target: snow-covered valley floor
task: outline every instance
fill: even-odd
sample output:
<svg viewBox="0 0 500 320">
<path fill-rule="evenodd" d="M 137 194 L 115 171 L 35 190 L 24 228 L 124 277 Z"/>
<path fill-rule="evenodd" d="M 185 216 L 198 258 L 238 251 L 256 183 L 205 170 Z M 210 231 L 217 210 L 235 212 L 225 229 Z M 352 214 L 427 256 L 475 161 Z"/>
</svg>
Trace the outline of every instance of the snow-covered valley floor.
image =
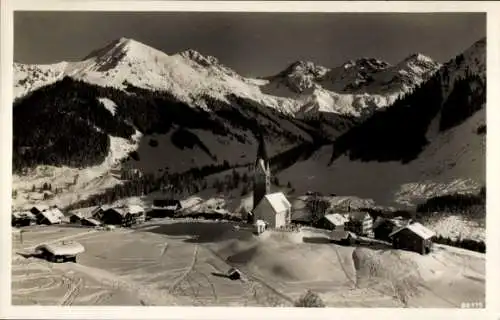
<svg viewBox="0 0 500 320">
<path fill-rule="evenodd" d="M 12 279 L 12 299 L 14 305 L 157 305 L 240 306 L 289 306 L 308 289 L 317 291 L 328 307 L 402 307 L 405 300 L 408 307 L 459 307 L 462 301 L 485 301 L 485 258 L 483 254 L 437 245 L 435 251 L 426 256 L 391 249 L 374 247 L 347 247 L 309 240 L 322 237 L 321 232 L 308 228 L 299 233 L 267 232 L 257 238 L 243 226 L 237 231 L 232 223 L 184 220 L 154 219 L 134 229 L 118 229 L 114 231 L 103 231 L 67 226 L 27 227 L 20 242 L 19 234 L 13 236 Z M 72 239 L 84 245 L 86 251 L 78 257 L 78 263 L 53 264 L 34 258 L 25 258 L 15 253 L 29 252 L 38 243 Z M 244 274 L 245 281 L 233 281 L 221 276 L 232 266 L 237 266 Z M 405 289 L 399 295 L 395 295 L 395 287 Z"/>
</svg>

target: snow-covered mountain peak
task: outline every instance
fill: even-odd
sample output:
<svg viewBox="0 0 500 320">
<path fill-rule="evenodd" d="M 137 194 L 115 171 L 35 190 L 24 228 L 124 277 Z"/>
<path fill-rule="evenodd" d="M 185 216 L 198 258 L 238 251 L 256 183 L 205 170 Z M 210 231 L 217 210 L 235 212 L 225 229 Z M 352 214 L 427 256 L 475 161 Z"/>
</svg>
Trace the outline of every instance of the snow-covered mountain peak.
<svg viewBox="0 0 500 320">
<path fill-rule="evenodd" d="M 325 76 L 330 69 L 316 64 L 310 61 L 299 60 L 292 63 L 284 70 L 276 75 L 266 78 L 272 82 L 280 83 L 296 94 L 301 94 L 312 91 L 316 86 L 317 82 Z"/>
<path fill-rule="evenodd" d="M 400 63 L 396 66 L 401 70 L 409 69 L 417 73 L 421 73 L 422 71 L 436 69 L 440 68 L 441 64 L 435 61 L 431 58 L 423 54 L 419 53 L 413 53 L 406 58 Z"/>
<path fill-rule="evenodd" d="M 355 60 L 350 60 L 342 65 L 342 69 L 346 70 L 355 68 L 355 69 L 364 71 L 369 72 L 376 72 L 387 68 L 391 65 L 388 62 L 375 58 L 362 57 Z"/>
<path fill-rule="evenodd" d="M 120 62 L 118 61 L 127 60 L 128 62 L 135 61 L 146 61 L 144 62 L 153 61 L 169 56 L 163 52 L 145 44 L 129 38 L 122 37 L 111 42 L 107 45 L 90 53 L 83 61 L 91 61 L 100 66 L 100 71 L 105 71 L 114 67 Z"/>
<path fill-rule="evenodd" d="M 299 60 L 290 64 L 282 73 L 282 75 L 288 75 L 300 73 L 305 74 L 309 74 L 317 77 L 320 76 L 324 75 L 328 69 L 328 68 L 318 65 L 310 61 Z"/>
<path fill-rule="evenodd" d="M 421 53 L 412 53 L 405 59 L 404 60 L 404 61 L 411 62 L 420 62 L 435 63 L 435 61 L 431 58 Z"/>
<path fill-rule="evenodd" d="M 219 62 L 217 58 L 212 56 L 206 56 L 197 51 L 192 49 L 188 49 L 179 53 L 178 55 L 182 56 L 183 58 L 191 60 L 205 67 L 211 67 L 209 66 L 219 65 Z"/>
</svg>

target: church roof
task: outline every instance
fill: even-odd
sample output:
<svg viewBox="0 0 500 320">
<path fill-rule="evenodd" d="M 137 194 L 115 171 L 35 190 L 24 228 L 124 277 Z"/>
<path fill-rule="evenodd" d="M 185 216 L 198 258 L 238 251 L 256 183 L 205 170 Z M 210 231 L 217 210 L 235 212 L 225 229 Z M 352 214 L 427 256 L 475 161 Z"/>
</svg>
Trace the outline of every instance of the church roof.
<svg viewBox="0 0 500 320">
<path fill-rule="evenodd" d="M 282 192 L 275 192 L 277 193 L 268 194 L 264 197 L 269 203 L 275 212 L 276 213 L 281 212 L 283 211 L 291 208 L 291 204 L 290 203 Z"/>
</svg>

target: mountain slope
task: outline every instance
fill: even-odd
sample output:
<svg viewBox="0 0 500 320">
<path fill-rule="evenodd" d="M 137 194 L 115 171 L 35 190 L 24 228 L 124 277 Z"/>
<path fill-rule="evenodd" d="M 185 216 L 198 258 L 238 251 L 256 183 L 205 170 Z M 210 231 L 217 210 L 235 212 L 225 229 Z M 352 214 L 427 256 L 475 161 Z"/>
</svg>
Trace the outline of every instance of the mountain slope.
<svg viewBox="0 0 500 320">
<path fill-rule="evenodd" d="M 370 198 L 381 204 L 414 205 L 432 196 L 457 192 L 477 192 L 480 186 L 485 184 L 486 81 L 485 76 L 485 39 L 482 39 L 444 66 L 433 77 L 418 88 L 414 92 L 399 100 L 388 108 L 376 113 L 365 122 L 349 130 L 334 141 L 332 147 L 324 147 L 307 161 L 298 163 L 279 174 L 280 181 L 291 181 L 297 191 L 315 190 L 327 194 L 332 193 Z"/>
<path fill-rule="evenodd" d="M 405 163 L 415 160 L 427 144 L 433 137 L 461 123 L 485 106 L 486 100 L 486 90 L 484 44 L 484 39 L 476 43 L 465 52 L 445 65 L 429 80 L 416 89 L 413 93 L 398 100 L 388 108 L 375 114 L 362 124 L 350 130 L 337 139 L 334 143 L 334 151 L 332 161 L 341 154 L 348 154 L 351 160 L 374 161 L 401 161 Z"/>
<path fill-rule="evenodd" d="M 264 133 L 273 155 L 302 144 L 310 144 L 316 139 L 309 131 L 307 124 L 302 124 L 278 112 L 245 99 L 227 96 L 233 102 L 228 103 L 210 98 L 205 99 L 211 106 L 210 112 L 189 105 L 164 92 L 156 92 L 135 87 L 129 84 L 125 90 L 99 86 L 65 77 L 64 79 L 39 89 L 16 101 L 14 109 L 14 155 L 13 160 L 14 176 L 15 204 L 35 203 L 41 197 L 56 203 L 68 198 L 68 203 L 92 193 L 102 192 L 102 187 L 113 187 L 133 171 L 160 176 L 166 173 L 178 173 L 192 169 L 221 164 L 225 162 L 232 166 L 249 163 L 254 156 L 257 145 L 254 135 Z M 51 190 L 39 190 L 46 183 L 51 185 Z"/>
</svg>

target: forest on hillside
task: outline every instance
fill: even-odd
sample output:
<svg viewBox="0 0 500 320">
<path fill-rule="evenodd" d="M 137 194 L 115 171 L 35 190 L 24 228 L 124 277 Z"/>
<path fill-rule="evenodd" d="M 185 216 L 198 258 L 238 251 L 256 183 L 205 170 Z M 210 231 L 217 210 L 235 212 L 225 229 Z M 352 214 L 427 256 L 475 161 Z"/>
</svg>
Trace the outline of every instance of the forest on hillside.
<svg viewBox="0 0 500 320">
<path fill-rule="evenodd" d="M 351 129 L 334 141 L 331 162 L 343 154 L 348 155 L 351 160 L 372 161 L 396 161 L 407 163 L 417 158 L 428 142 L 426 134 L 432 121 L 440 112 L 440 131 L 446 131 L 462 123 L 485 105 L 486 99 L 486 85 L 479 76 L 466 73 L 466 77 L 455 80 L 452 90 L 447 97 L 443 97 L 442 89 L 443 83 L 442 73 L 438 72 L 429 80 L 418 87 L 411 93 L 399 98 L 394 104 L 376 113 L 365 121 Z"/>
<path fill-rule="evenodd" d="M 206 98 L 206 104 L 216 112 L 209 112 L 182 102 L 167 92 L 147 90 L 125 83 L 126 87 L 125 91 L 110 87 L 103 87 L 66 77 L 58 82 L 45 86 L 14 102 L 13 115 L 13 171 L 17 172 L 39 165 L 66 165 L 72 167 L 84 167 L 100 164 L 109 152 L 110 143 L 109 136 L 121 137 L 129 140 L 137 130 L 146 135 L 167 133 L 176 128 L 171 142 L 180 149 L 197 144 L 211 157 L 216 158 L 189 129 L 200 129 L 221 136 L 234 138 L 244 144 L 248 138 L 243 132 L 262 133 L 268 136 L 282 138 L 291 143 L 299 142 L 303 139 L 295 132 L 284 129 L 280 121 L 287 121 L 293 125 L 287 117 L 244 99 L 230 97 L 231 103 Z M 114 116 L 99 100 L 101 98 L 108 98 L 116 104 Z M 256 120 L 257 116 L 271 122 L 271 126 Z"/>
</svg>

